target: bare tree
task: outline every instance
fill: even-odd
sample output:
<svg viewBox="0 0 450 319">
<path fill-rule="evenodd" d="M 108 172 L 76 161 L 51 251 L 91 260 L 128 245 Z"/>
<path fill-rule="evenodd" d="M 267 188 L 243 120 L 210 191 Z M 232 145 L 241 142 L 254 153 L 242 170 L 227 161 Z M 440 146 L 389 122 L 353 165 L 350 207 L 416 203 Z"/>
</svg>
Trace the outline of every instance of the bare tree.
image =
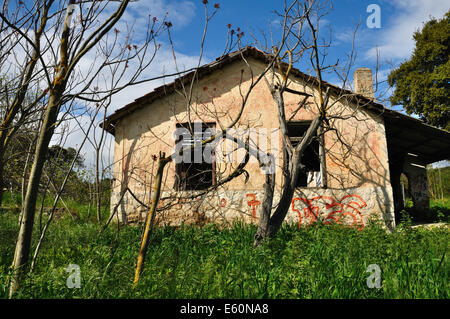
<svg viewBox="0 0 450 319">
<path fill-rule="evenodd" d="M 255 238 L 254 245 L 259 246 L 266 238 L 274 236 L 282 224 L 289 210 L 300 174 L 305 173 L 305 167 L 301 162 L 306 149 L 314 140 L 318 141 L 319 149 L 320 170 L 322 187 L 327 189 L 327 176 L 325 156 L 327 150 L 324 145 L 324 134 L 332 130 L 350 151 L 352 147 L 342 140 L 340 134 L 333 125 L 334 120 L 352 118 L 353 114 L 345 115 L 335 111 L 329 113 L 338 102 L 348 105 L 355 95 L 345 89 L 348 82 L 349 73 L 354 61 L 355 55 L 353 46 L 346 65 L 341 65 L 337 62 L 331 65 L 325 64 L 328 50 L 331 46 L 331 35 L 328 40 L 319 32 L 321 19 L 328 13 L 332 6 L 330 1 L 316 0 L 292 1 L 289 5 L 285 4 L 284 12 L 279 14 L 283 19 L 281 44 L 275 44 L 273 48 L 276 58 L 276 63 L 273 67 L 271 78 L 266 81 L 278 110 L 278 120 L 283 142 L 283 156 L 282 175 L 283 179 L 280 200 L 274 206 L 273 199 L 275 183 L 275 174 L 267 175 L 264 187 L 264 197 L 261 207 L 259 224 Z M 287 93 L 302 96 L 297 108 L 291 118 L 300 110 L 306 107 L 309 98 L 314 99 L 312 111 L 315 115 L 306 131 L 295 146 L 288 133 L 288 123 L 291 119 L 286 117 L 284 97 Z M 313 74 L 304 80 L 317 89 L 317 98 L 304 91 L 297 91 L 289 88 L 289 78 L 293 65 L 304 60 L 308 61 Z M 342 88 L 332 87 L 323 80 L 324 72 L 332 72 L 338 75 L 342 83 Z M 358 27 L 357 25 L 353 37 L 353 45 Z M 319 220 L 319 216 L 314 216 Z"/>
<path fill-rule="evenodd" d="M 39 240 L 36 246 L 33 256 L 30 268 L 30 273 L 34 270 L 36 262 L 42 243 L 44 239 L 49 226 L 55 214 L 57 204 L 60 199 L 62 202 L 62 193 L 68 180 L 73 168 L 79 159 L 80 154 L 86 141 L 88 140 L 89 134 L 94 125 L 96 119 L 94 115 L 91 119 L 88 127 L 81 142 L 68 167 L 62 182 L 58 189 L 52 182 L 52 184 L 56 195 L 51 208 L 47 215 L 49 215 L 44 227 L 42 229 L 40 226 L 41 231 Z M 41 217 L 42 215 L 42 207 L 41 209 Z M 71 213 L 69 210 L 69 214 Z"/>
<path fill-rule="evenodd" d="M 265 193 L 258 230 L 255 236 L 255 246 L 259 245 L 266 237 L 273 236 L 279 228 L 286 217 L 296 186 L 299 175 L 302 169 L 301 161 L 304 151 L 310 144 L 326 117 L 327 102 L 329 97 L 323 88 L 322 75 L 322 68 L 320 61 L 318 38 L 318 24 L 320 17 L 319 9 L 320 1 L 294 1 L 284 10 L 290 13 L 284 16 L 283 25 L 283 35 L 284 45 L 275 46 L 276 53 L 281 56 L 277 59 L 277 66 L 280 76 L 276 76 L 274 69 L 271 79 L 266 81 L 275 102 L 278 107 L 278 118 L 282 136 L 283 148 L 285 157 L 283 163 L 283 172 L 284 184 L 279 202 L 276 209 L 272 214 L 272 206 L 275 183 L 275 175 L 267 176 L 264 188 Z M 317 77 L 317 85 L 319 100 L 317 104 L 317 114 L 299 143 L 294 147 L 289 137 L 287 125 L 288 120 L 285 113 L 284 93 L 289 92 L 308 97 L 307 92 L 295 92 L 288 88 L 289 74 L 293 64 L 299 61 L 309 51 L 309 59 Z M 283 66 L 280 61 L 287 57 L 289 62 Z M 310 37 L 305 32 L 305 26 L 309 27 Z M 305 99 L 299 104 L 299 108 L 304 107 Z M 317 22 L 312 20 L 315 15 Z M 281 55 L 281 50 L 286 52 Z"/>
<path fill-rule="evenodd" d="M 3 120 L 0 139 L 0 145 L 4 145 L 5 135 L 10 135 L 12 119 L 20 110 L 27 109 L 40 101 L 45 101 L 44 114 L 37 140 L 22 208 L 22 218 L 12 267 L 14 271 L 10 288 L 10 297 L 19 289 L 27 269 L 39 185 L 49 145 L 56 128 L 60 122 L 59 116 L 67 110 L 67 105 L 81 101 L 89 102 L 92 107 L 131 85 L 146 81 L 140 75 L 150 65 L 158 49 L 156 38 L 165 26 L 149 16 L 146 29 L 139 46 L 132 43 L 131 30 L 127 33 L 125 25 L 119 26 L 122 17 L 131 1 L 65 1 L 41 0 L 30 3 L 21 2 L 11 5 L 6 0 L 0 14 L 2 33 L 2 48 L 14 48 L 15 56 L 8 55 L 2 62 L 12 63 L 15 68 L 14 93 L 7 117 Z M 24 97 L 31 84 L 43 88 L 42 93 L 31 103 L 24 105 Z M 97 87 L 98 80 L 108 71 L 115 71 L 114 82 L 111 86 Z M 81 69 L 81 63 L 93 61 L 87 69 Z"/>
</svg>

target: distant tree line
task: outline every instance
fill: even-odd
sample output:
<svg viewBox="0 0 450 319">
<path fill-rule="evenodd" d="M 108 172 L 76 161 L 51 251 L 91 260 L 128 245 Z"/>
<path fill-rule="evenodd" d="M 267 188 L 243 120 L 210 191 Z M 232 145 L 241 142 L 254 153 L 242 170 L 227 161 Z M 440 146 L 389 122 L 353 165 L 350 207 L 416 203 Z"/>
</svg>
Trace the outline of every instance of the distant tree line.
<svg viewBox="0 0 450 319">
<path fill-rule="evenodd" d="M 432 199 L 441 199 L 450 198 L 450 166 L 445 167 L 435 168 L 428 168 L 428 175 L 429 189 L 430 195 Z"/>
<path fill-rule="evenodd" d="M 40 190 L 40 194 L 54 193 L 60 188 L 67 173 L 69 173 L 68 180 L 62 192 L 62 197 L 74 200 L 82 204 L 88 204 L 95 199 L 93 193 L 95 189 L 94 184 L 93 172 L 85 165 L 84 159 L 73 147 L 65 147 L 58 145 L 54 145 L 50 147 L 46 157 L 43 176 L 39 186 Z M 2 186 L 4 191 L 16 194 L 20 194 L 23 190 L 23 181 L 30 172 L 31 168 L 29 164 L 31 162 L 35 146 L 33 129 L 35 125 L 21 127 L 11 139 L 10 144 L 5 153 L 4 157 L 5 161 Z M 103 205 L 108 205 L 109 201 L 109 193 L 111 181 L 108 177 L 100 181 L 102 188 L 101 200 Z M 71 164 L 74 159 L 75 163 L 71 169 Z"/>
</svg>

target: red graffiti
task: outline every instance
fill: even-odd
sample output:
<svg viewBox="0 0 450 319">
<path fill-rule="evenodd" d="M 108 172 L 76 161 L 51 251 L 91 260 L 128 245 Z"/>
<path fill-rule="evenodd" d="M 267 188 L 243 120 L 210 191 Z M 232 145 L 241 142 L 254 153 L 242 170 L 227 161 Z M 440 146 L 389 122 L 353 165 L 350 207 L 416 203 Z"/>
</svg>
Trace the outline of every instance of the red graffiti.
<svg viewBox="0 0 450 319">
<path fill-rule="evenodd" d="M 298 213 L 299 219 L 299 227 L 301 227 L 302 219 L 302 214 L 299 210 L 295 208 L 295 201 L 302 201 L 308 206 L 303 209 L 304 219 L 309 220 L 309 224 L 314 223 L 320 216 L 320 211 L 319 206 L 313 206 L 313 202 L 320 200 L 325 203 L 325 210 L 327 211 L 332 210 L 326 216 L 324 220 L 324 224 L 330 224 L 334 222 L 340 224 L 349 224 L 359 226 L 358 230 L 362 230 L 364 227 L 363 217 L 359 210 L 368 205 L 359 195 L 353 194 L 344 196 L 340 201 L 338 201 L 331 197 L 327 196 L 320 196 L 309 199 L 305 198 L 294 198 L 292 201 L 292 210 Z M 350 222 L 345 220 L 350 216 Z"/>
<path fill-rule="evenodd" d="M 220 202 L 220 206 L 223 207 L 225 207 L 227 203 L 226 198 L 221 198 Z"/>
<path fill-rule="evenodd" d="M 252 193 L 250 193 L 245 196 L 252 198 L 251 200 L 248 200 L 248 206 L 252 208 L 252 214 L 253 218 L 256 218 L 256 207 L 260 205 L 260 201 L 256 200 L 256 194 Z"/>
</svg>

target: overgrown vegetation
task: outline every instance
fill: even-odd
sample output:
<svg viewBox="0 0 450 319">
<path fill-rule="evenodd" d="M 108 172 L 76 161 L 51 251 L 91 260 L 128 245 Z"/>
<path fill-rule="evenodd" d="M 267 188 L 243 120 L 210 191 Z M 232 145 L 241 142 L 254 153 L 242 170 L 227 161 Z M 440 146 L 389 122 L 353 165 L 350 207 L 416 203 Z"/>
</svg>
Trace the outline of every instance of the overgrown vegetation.
<svg viewBox="0 0 450 319">
<path fill-rule="evenodd" d="M 401 212 L 402 218 L 410 218 L 413 222 L 420 223 L 450 222 L 450 166 L 434 168 L 430 165 L 427 169 L 428 181 L 428 186 L 430 197 L 430 208 L 425 211 L 418 210 L 413 205 L 413 203 L 409 189 L 408 180 L 405 175 L 401 175 L 401 181 L 405 188 L 405 209 Z"/>
<path fill-rule="evenodd" d="M 317 225 L 300 231 L 295 225 L 283 227 L 275 238 L 257 249 L 253 249 L 253 236 L 256 230 L 254 225 L 235 224 L 230 228 L 220 229 L 213 225 L 203 227 L 160 228 L 154 232 L 142 278 L 136 289 L 132 289 L 135 263 L 140 241 L 141 228 L 111 226 L 99 235 L 99 223 L 86 221 L 86 211 L 80 211 L 80 218 L 74 220 L 66 214 L 54 222 L 45 240 L 34 272 L 26 278 L 25 284 L 16 297 L 23 298 L 439 298 L 448 299 L 450 294 L 448 249 L 450 233 L 447 227 L 429 229 L 411 228 L 407 221 L 390 235 L 377 222 L 360 231 L 347 227 Z M 8 283 L 18 227 L 18 213 L 10 210 L 0 212 L 0 298 L 8 298 Z M 66 284 L 69 273 L 65 270 L 69 264 L 78 264 L 81 269 L 81 288 L 69 289 Z M 367 278 L 372 274 L 366 271 L 370 264 L 377 264 L 381 269 L 382 287 L 378 289 L 367 287 Z M 39 236 L 39 229 L 34 229 L 33 236 Z"/>
</svg>

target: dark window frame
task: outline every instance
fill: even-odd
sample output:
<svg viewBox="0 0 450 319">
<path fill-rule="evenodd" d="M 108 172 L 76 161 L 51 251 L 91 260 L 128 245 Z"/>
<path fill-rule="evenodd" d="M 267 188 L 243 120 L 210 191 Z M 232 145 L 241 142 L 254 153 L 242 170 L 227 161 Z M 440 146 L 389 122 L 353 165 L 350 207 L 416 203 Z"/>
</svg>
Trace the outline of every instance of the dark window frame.
<svg viewBox="0 0 450 319">
<path fill-rule="evenodd" d="M 216 171 L 215 150 L 211 149 L 211 164 L 203 160 L 203 153 L 206 147 L 211 147 L 210 143 L 208 146 L 203 146 L 201 151 L 202 153 L 202 163 L 195 163 L 194 160 L 195 149 L 192 149 L 191 154 L 191 163 L 185 163 L 183 162 L 175 164 L 175 174 L 174 189 L 178 191 L 200 191 L 216 185 Z M 204 139 L 205 131 L 208 129 L 212 129 L 213 133 L 216 126 L 216 122 L 202 122 L 202 132 L 198 136 L 196 131 L 193 139 L 191 133 L 186 137 L 187 145 L 191 145 L 197 141 Z M 184 128 L 189 131 L 189 123 L 176 123 L 176 128 Z M 184 137 L 181 137 L 175 141 L 178 144 Z M 192 127 L 195 131 L 195 124 L 192 122 Z M 209 133 L 206 137 L 210 137 Z M 195 138 L 199 136 L 199 140 Z"/>
</svg>

